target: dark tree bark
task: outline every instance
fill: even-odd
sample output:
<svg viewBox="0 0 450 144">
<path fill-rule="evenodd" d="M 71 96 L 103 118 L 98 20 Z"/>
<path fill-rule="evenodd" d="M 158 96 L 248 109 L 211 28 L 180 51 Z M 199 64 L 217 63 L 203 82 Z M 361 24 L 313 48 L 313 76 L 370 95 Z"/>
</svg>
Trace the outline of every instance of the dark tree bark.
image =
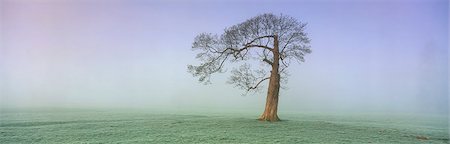
<svg viewBox="0 0 450 144">
<path fill-rule="evenodd" d="M 199 77 L 199 81 L 209 85 L 211 73 L 222 72 L 224 64 L 228 59 L 230 62 L 237 63 L 253 59 L 258 60 L 271 69 L 262 67 L 258 70 L 252 69 L 250 64 L 245 63 L 238 68 L 231 71 L 232 75 L 227 82 L 247 91 L 260 90 L 261 84 L 269 79 L 265 108 L 259 120 L 275 122 L 280 120 L 277 114 L 278 110 L 278 102 L 281 83 L 286 81 L 288 74 L 286 68 L 289 67 L 291 60 L 296 60 L 299 62 L 304 62 L 304 55 L 311 53 L 309 44 L 310 40 L 304 31 L 306 24 L 298 22 L 294 18 L 282 15 L 278 16 L 271 14 L 263 14 L 226 29 L 224 33 L 219 36 L 207 33 L 203 33 L 197 36 L 193 44 L 193 50 L 201 50 L 202 52 L 198 53 L 197 58 L 203 62 L 198 66 L 188 65 L 188 70 L 194 76 Z"/>
<path fill-rule="evenodd" d="M 270 121 L 278 121 L 280 120 L 277 114 L 280 84 L 279 63 L 279 48 L 278 35 L 274 34 L 274 48 L 272 52 L 274 57 L 274 61 L 272 63 L 272 68 L 269 81 L 269 85 L 267 95 L 265 109 L 263 113 L 260 117 L 259 120 Z"/>
</svg>

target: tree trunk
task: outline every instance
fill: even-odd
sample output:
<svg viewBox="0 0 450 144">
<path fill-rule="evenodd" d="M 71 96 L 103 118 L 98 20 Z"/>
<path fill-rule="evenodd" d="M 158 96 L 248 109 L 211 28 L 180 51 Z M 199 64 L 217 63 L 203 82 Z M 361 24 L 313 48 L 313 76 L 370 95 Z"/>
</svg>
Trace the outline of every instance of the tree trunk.
<svg viewBox="0 0 450 144">
<path fill-rule="evenodd" d="M 269 80 L 269 84 L 266 101 L 265 109 L 263 113 L 259 118 L 259 120 L 265 121 L 269 121 L 273 122 L 278 121 L 280 120 L 277 114 L 278 103 L 279 93 L 280 84 L 279 65 L 279 58 L 280 58 L 279 54 L 278 39 L 278 35 L 275 34 L 274 39 L 274 48 L 272 52 L 273 52 L 274 59 L 272 65 L 271 75 Z"/>
</svg>

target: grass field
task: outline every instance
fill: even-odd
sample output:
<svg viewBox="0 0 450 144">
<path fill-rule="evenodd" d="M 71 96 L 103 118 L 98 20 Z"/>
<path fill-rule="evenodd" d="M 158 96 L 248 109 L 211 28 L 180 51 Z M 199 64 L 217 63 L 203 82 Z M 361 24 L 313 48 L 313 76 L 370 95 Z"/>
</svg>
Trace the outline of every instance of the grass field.
<svg viewBox="0 0 450 144">
<path fill-rule="evenodd" d="M 1 120 L 0 127 L 0 143 L 4 144 L 13 143 L 122 143 L 409 143 L 449 143 L 448 117 L 444 116 L 388 115 L 371 115 L 357 114 L 349 115 L 307 113 L 289 114 L 279 114 L 283 121 L 274 123 L 256 121 L 257 114 L 239 113 L 235 114 L 225 113 L 171 113 L 115 110 L 44 110 L 22 111 L 7 111 L 3 110 L 0 116 Z"/>
</svg>

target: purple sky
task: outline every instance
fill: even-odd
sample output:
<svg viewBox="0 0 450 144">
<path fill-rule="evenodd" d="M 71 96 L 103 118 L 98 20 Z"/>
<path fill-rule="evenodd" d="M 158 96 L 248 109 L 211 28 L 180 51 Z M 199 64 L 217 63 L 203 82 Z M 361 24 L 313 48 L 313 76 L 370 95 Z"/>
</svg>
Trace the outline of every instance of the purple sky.
<svg viewBox="0 0 450 144">
<path fill-rule="evenodd" d="M 351 0 L 338 1 L 318 0 L 280 1 L 270 0 L 218 1 L 132 0 L 0 0 L 1 21 L 0 58 L 0 104 L 4 107 L 32 107 L 36 106 L 57 107 L 108 107 L 112 106 L 125 107 L 142 107 L 199 108 L 226 109 L 230 108 L 239 109 L 244 108 L 257 111 L 262 110 L 265 100 L 265 92 L 244 97 L 240 96 L 242 91 L 224 83 L 229 74 L 214 75 L 213 85 L 201 85 L 187 71 L 186 65 L 199 63 L 194 59 L 196 53 L 190 50 L 194 37 L 201 32 L 222 33 L 224 28 L 242 22 L 251 17 L 267 12 L 288 15 L 308 23 L 307 32 L 312 40 L 312 53 L 306 57 L 306 63 L 291 66 L 291 76 L 288 85 L 289 89 L 282 91 L 280 101 L 280 109 L 287 111 L 353 110 L 360 109 L 365 111 L 436 112 L 448 112 L 448 24 L 449 4 L 447 0 L 365 0 L 361 1 Z"/>
</svg>

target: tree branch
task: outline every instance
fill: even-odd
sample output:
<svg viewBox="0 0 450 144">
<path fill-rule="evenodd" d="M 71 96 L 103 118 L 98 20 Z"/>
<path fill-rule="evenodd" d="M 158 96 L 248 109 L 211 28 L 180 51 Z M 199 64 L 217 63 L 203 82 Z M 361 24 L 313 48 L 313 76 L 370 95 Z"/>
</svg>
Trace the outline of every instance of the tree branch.
<svg viewBox="0 0 450 144">
<path fill-rule="evenodd" d="M 253 44 L 249 44 L 244 46 L 250 48 L 251 47 L 255 47 L 267 49 L 267 50 L 272 51 L 272 48 L 268 47 L 269 46 L 257 45 Z"/>
<path fill-rule="evenodd" d="M 288 44 L 289 45 L 290 44 L 292 39 L 294 38 L 295 34 L 291 34 L 293 35 L 291 36 L 283 47 L 281 51 L 282 54 L 284 51 Z"/>
<path fill-rule="evenodd" d="M 248 45 L 251 44 L 257 40 L 264 38 L 272 38 L 275 36 L 273 35 L 265 35 L 267 36 L 262 36 L 258 37 L 247 43 L 244 45 Z"/>
<path fill-rule="evenodd" d="M 273 62 L 272 62 L 266 58 L 264 58 L 263 61 L 271 65 L 273 65 Z"/>
<path fill-rule="evenodd" d="M 255 89 L 264 81 L 270 78 L 271 77 L 267 77 L 265 78 L 264 78 L 258 82 L 255 86 L 251 87 L 250 87 L 246 90 L 249 91 L 253 89 Z"/>
</svg>

